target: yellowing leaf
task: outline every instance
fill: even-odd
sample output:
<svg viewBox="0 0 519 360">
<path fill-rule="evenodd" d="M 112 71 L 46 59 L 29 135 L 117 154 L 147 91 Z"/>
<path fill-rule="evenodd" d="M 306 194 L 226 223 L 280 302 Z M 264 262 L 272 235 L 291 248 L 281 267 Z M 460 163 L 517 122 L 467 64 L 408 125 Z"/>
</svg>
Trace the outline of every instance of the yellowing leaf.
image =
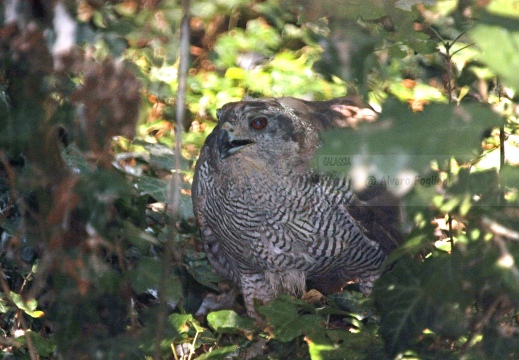
<svg viewBox="0 0 519 360">
<path fill-rule="evenodd" d="M 44 316 L 45 315 L 43 311 L 36 310 L 37 306 L 38 305 L 36 300 L 34 299 L 30 299 L 26 301 L 23 300 L 22 296 L 11 291 L 10 296 L 12 300 L 18 308 L 22 310 L 28 315 L 34 318 L 39 318 Z"/>
<path fill-rule="evenodd" d="M 236 67 L 232 67 L 228 69 L 225 74 L 225 77 L 230 79 L 243 80 L 245 77 L 245 70 L 241 68 Z"/>
</svg>

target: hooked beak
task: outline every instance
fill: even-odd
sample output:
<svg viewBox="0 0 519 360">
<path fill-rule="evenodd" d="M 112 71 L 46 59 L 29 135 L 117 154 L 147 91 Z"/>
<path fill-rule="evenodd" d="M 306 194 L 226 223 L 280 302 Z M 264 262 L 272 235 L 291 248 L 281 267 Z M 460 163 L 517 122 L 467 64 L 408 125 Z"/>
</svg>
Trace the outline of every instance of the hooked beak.
<svg viewBox="0 0 519 360">
<path fill-rule="evenodd" d="M 226 129 L 221 129 L 218 135 L 217 142 L 217 146 L 220 152 L 220 158 L 223 159 L 227 158 L 246 146 L 255 142 L 249 139 L 236 139 L 233 133 L 228 132 Z"/>
</svg>

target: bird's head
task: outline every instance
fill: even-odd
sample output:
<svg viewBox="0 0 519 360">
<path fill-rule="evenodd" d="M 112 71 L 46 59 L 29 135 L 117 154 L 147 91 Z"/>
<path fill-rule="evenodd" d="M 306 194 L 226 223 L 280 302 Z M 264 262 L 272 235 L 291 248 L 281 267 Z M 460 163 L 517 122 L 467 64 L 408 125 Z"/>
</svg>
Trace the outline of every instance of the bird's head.
<svg viewBox="0 0 519 360">
<path fill-rule="evenodd" d="M 248 160 L 260 164 L 272 164 L 279 168 L 285 164 L 293 167 L 294 162 L 301 163 L 310 159 L 318 144 L 318 124 L 308 118 L 309 111 L 304 102 L 296 99 L 290 99 L 291 104 L 283 99 L 261 99 L 259 100 L 248 100 L 227 104 L 218 110 L 218 125 L 215 129 L 215 142 L 216 154 L 220 162 L 234 162 L 238 160 Z"/>
<path fill-rule="evenodd" d="M 325 128 L 343 126 L 338 122 L 348 118 L 347 112 L 353 113 L 353 109 L 361 109 L 350 103 L 351 99 L 341 98 L 325 102 L 314 102 L 287 97 L 285 98 L 249 99 L 238 102 L 228 103 L 218 110 L 218 124 L 211 135 L 207 144 L 211 150 L 212 160 L 224 168 L 228 165 L 234 168 L 239 164 L 252 164 L 256 167 L 266 168 L 277 172 L 285 170 L 292 171 L 307 167 L 320 142 L 320 135 Z"/>
</svg>

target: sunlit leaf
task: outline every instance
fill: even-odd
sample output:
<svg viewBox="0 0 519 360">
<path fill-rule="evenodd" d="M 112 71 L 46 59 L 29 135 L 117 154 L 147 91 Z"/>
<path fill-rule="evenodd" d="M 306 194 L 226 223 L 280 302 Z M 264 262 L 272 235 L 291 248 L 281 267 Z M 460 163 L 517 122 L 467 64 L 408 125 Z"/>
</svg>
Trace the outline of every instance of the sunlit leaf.
<svg viewBox="0 0 519 360">
<path fill-rule="evenodd" d="M 212 312 L 207 315 L 207 320 L 210 327 L 219 333 L 237 333 L 241 331 L 251 332 L 254 328 L 254 320 L 248 317 L 241 317 L 235 312 L 231 310 L 219 310 L 221 311 Z"/>
<path fill-rule="evenodd" d="M 312 341 L 312 337 L 308 337 L 307 342 L 309 348 L 309 352 L 312 359 L 332 360 L 337 359 L 370 359 L 383 358 L 382 343 L 378 339 L 368 332 L 352 333 L 343 329 L 330 329 L 325 332 L 331 341 L 320 341 L 322 342 Z"/>
<path fill-rule="evenodd" d="M 36 309 L 38 305 L 37 301 L 34 299 L 29 299 L 26 301 L 23 300 L 22 296 L 11 291 L 9 295 L 17 307 L 22 310 L 28 315 L 34 318 L 39 318 L 44 316 L 45 315 L 43 311 L 37 310 Z"/>
<path fill-rule="evenodd" d="M 330 131 L 324 135 L 324 146 L 317 152 L 317 160 L 320 156 L 329 155 L 342 155 L 351 157 L 353 163 L 363 163 L 367 165 L 376 166 L 378 173 L 395 178 L 396 174 L 411 170 L 415 173 L 420 173 L 427 169 L 432 160 L 437 160 L 441 163 L 448 160 L 453 156 L 457 159 L 467 161 L 480 145 L 482 135 L 485 130 L 503 123 L 501 117 L 490 109 L 478 104 L 470 104 L 458 106 L 446 104 L 432 104 L 428 106 L 421 112 L 414 112 L 405 104 L 395 101 L 388 100 L 384 106 L 383 111 L 378 120 L 373 124 L 362 124 L 356 132 L 348 129 Z M 461 136 L 465 141 L 459 141 Z"/>
<path fill-rule="evenodd" d="M 469 36 L 475 41 L 477 45 L 482 51 L 478 59 L 482 61 L 491 69 L 503 79 L 504 83 L 516 89 L 519 89 L 519 80 L 515 70 L 519 65 L 519 29 L 512 30 L 501 26 L 482 24 L 478 24 L 468 32 Z M 519 27 L 519 20 L 517 22 Z"/>
<path fill-rule="evenodd" d="M 487 11 L 496 15 L 514 18 L 519 18 L 519 9 L 516 2 L 512 0 L 493 0 L 488 2 L 486 9 Z"/>
<path fill-rule="evenodd" d="M 6 301 L 2 298 L 0 296 L 0 313 L 7 313 L 5 312 L 9 311 L 9 307 L 7 306 Z"/>
</svg>

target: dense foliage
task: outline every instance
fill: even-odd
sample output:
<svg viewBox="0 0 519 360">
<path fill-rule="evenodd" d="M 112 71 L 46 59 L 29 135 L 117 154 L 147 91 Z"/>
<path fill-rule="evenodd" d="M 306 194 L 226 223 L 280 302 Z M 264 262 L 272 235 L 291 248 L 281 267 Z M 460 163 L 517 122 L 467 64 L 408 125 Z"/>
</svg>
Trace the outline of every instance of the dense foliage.
<svg viewBox="0 0 519 360">
<path fill-rule="evenodd" d="M 515 1 L 407 0 L 295 1 L 193 0 L 190 7 L 190 68 L 188 74 L 186 117 L 175 131 L 179 72 L 181 5 L 172 0 L 54 1 L 7 0 L 0 3 L 0 351 L 4 359 L 181 359 L 267 358 L 356 359 L 412 358 L 427 359 L 513 359 L 519 357 L 519 200 L 518 68 L 519 14 Z M 310 290 L 301 300 L 284 296 L 257 310 L 266 320 L 260 324 L 245 316 L 241 299 L 233 285 L 215 275 L 203 254 L 191 209 L 190 182 L 198 152 L 214 123 L 216 108 L 247 96 L 293 96 L 318 100 L 359 93 L 380 114 L 376 122 L 355 124 L 328 134 L 314 164 L 322 170 L 348 173 L 357 188 L 381 182 L 402 199 L 405 242 L 394 255 L 392 267 L 376 284 L 372 298 L 364 298 L 353 286 L 328 298 Z M 180 159 L 181 184 L 173 182 L 176 156 Z M 176 133 L 182 139 L 181 155 L 172 151 Z M 329 156 L 340 157 L 334 166 L 322 160 Z"/>
</svg>

